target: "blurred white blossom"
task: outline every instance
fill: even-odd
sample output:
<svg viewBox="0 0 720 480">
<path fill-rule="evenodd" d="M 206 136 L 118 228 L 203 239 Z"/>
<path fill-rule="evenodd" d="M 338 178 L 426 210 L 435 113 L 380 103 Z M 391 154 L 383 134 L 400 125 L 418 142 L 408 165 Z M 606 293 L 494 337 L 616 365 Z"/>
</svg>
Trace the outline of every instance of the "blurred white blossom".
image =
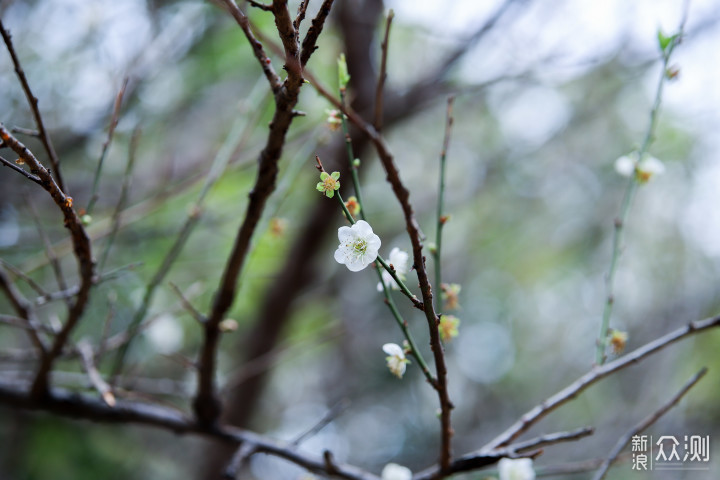
<svg viewBox="0 0 720 480">
<path fill-rule="evenodd" d="M 400 280 L 405 280 L 405 276 L 408 270 L 408 261 L 409 257 L 408 253 L 396 247 L 391 250 L 387 261 L 395 270 L 396 274 Z M 377 288 L 379 292 L 383 292 L 383 283 L 388 287 L 398 291 L 399 286 L 390 273 L 383 269 L 382 274 L 382 283 L 378 281 Z"/>
<path fill-rule="evenodd" d="M 535 480 L 535 473 L 533 467 L 533 460 L 528 458 L 516 459 L 503 458 L 498 462 L 499 480 Z"/>
<path fill-rule="evenodd" d="M 406 366 L 409 361 L 405 356 L 403 349 L 398 345 L 394 343 L 388 343 L 383 345 L 383 350 L 388 356 L 386 357 L 387 365 L 392 374 L 401 379 L 405 372 Z"/>
<path fill-rule="evenodd" d="M 620 157 L 615 161 L 615 168 L 616 172 L 623 176 L 629 177 L 634 174 L 640 182 L 646 182 L 654 176 L 664 173 L 665 167 L 663 163 L 655 157 L 648 155 L 644 155 L 642 159 L 638 161 L 638 152 L 634 152 Z"/>
<path fill-rule="evenodd" d="M 412 476 L 411 470 L 401 465 L 393 463 L 388 463 L 383 469 L 381 475 L 381 480 L 411 480 Z"/>
<path fill-rule="evenodd" d="M 169 314 L 163 314 L 152 322 L 145 332 L 145 336 L 157 351 L 162 354 L 170 354 L 179 350 L 182 346 L 184 337 L 184 333 L 182 328 L 177 321 L 175 317 Z"/>
</svg>

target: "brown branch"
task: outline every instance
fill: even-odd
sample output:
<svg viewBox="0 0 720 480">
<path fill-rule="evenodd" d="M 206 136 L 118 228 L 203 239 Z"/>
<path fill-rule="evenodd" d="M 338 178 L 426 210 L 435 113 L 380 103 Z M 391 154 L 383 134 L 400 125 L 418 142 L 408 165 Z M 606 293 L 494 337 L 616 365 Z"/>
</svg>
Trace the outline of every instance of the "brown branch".
<svg viewBox="0 0 720 480">
<path fill-rule="evenodd" d="M 35 314 L 31 304 L 27 301 L 19 290 L 15 286 L 5 272 L 4 268 L 0 268 L 0 289 L 5 293 L 13 308 L 26 325 L 30 339 L 37 349 L 41 357 L 45 357 L 46 353 L 46 347 L 39 336 L 38 332 L 34 325 L 35 323 Z"/>
<path fill-rule="evenodd" d="M 258 8 L 264 11 L 267 11 L 272 12 L 272 5 L 266 5 L 256 1 L 257 0 L 247 0 L 250 5 L 254 7 Z"/>
<path fill-rule="evenodd" d="M 381 47 L 382 55 L 381 54 L 380 71 L 378 77 L 375 98 L 374 123 L 374 127 L 379 133 L 382 129 L 383 113 L 383 95 L 384 87 L 387 75 L 387 64 L 389 41 L 389 37 L 391 26 L 394 16 L 393 10 L 390 10 L 387 16 L 384 37 Z"/>
<path fill-rule="evenodd" d="M 280 78 L 273 69 L 271 61 L 265 52 L 262 44 L 257 40 L 250 27 L 249 19 L 240 9 L 237 5 L 234 0 L 220 0 L 241 28 L 251 45 L 254 54 L 260 64 L 263 71 L 270 85 L 273 92 L 277 93 L 282 86 L 282 82 Z"/>
<path fill-rule="evenodd" d="M 318 38 L 322 31 L 325 22 L 330 12 L 334 0 L 324 0 L 317 14 L 313 20 L 309 29 L 302 43 L 302 47 L 300 57 L 300 61 L 303 68 L 306 65 L 314 51 L 317 49 L 316 44 Z"/>
<path fill-rule="evenodd" d="M 82 419 L 111 424 L 128 424 L 132 423 L 152 426 L 178 434 L 196 435 L 216 440 L 232 445 L 247 443 L 254 444 L 258 452 L 282 458 L 302 467 L 313 473 L 329 474 L 325 460 L 302 452 L 290 444 L 272 439 L 252 432 L 227 426 L 210 426 L 192 420 L 178 410 L 152 403 L 125 400 L 119 399 L 114 407 L 110 407 L 102 401 L 83 395 L 59 389 L 48 390 L 47 395 L 41 398 L 36 398 L 26 391 L 22 383 L 5 378 L 0 378 L 0 403 L 19 409 L 34 411 L 45 411 L 61 416 Z M 351 465 L 332 463 L 333 474 L 339 478 L 351 480 L 378 480 L 378 477 Z"/>
<path fill-rule="evenodd" d="M 299 31 L 301 24 L 305 17 L 308 5 L 310 0 L 301 0 L 301 1 L 298 7 L 298 11 L 295 19 L 293 23 L 293 27 L 299 35 Z"/>
<path fill-rule="evenodd" d="M 204 324 L 204 340 L 197 365 L 198 369 L 198 387 L 193 406 L 199 422 L 210 424 L 216 422 L 221 410 L 214 381 L 216 365 L 216 356 L 220 335 L 219 325 L 232 305 L 237 294 L 237 282 L 249 250 L 252 237 L 265 208 L 267 200 L 275 189 L 278 170 L 278 163 L 281 157 L 289 127 L 295 116 L 294 109 L 304 80 L 300 71 L 298 55 L 299 48 L 288 9 L 286 0 L 274 0 L 273 5 L 276 26 L 284 45 L 286 57 L 286 68 L 288 76 L 280 88 L 274 89 L 276 109 L 269 127 L 269 133 L 264 147 L 259 156 L 259 167 L 255 183 L 250 193 L 245 215 L 235 239 L 210 311 Z M 247 18 L 243 14 L 241 28 L 250 30 Z"/>
<path fill-rule="evenodd" d="M 49 351 L 42 357 L 32 391 L 35 396 L 42 396 L 48 392 L 48 377 L 54 361 L 61 352 L 71 332 L 81 317 L 89 298 L 90 289 L 93 283 L 94 269 L 90 241 L 80 220 L 72 207 L 72 198 L 65 195 L 49 172 L 22 143 L 20 143 L 0 122 L 0 139 L 22 158 L 29 167 L 31 172 L 41 178 L 41 185 L 50 195 L 63 214 L 65 227 L 69 229 L 73 244 L 74 253 L 78 264 L 80 280 L 80 286 L 74 302 L 69 309 L 67 321 L 56 337 Z"/>
<path fill-rule="evenodd" d="M 9 161 L 2 157 L 0 157 L 0 162 L 3 166 L 8 167 L 24 176 L 35 183 L 41 184 L 40 178 L 28 172 L 14 163 Z"/>
<path fill-rule="evenodd" d="M 665 335 L 613 361 L 594 368 L 571 384 L 527 412 L 513 425 L 483 447 L 485 451 L 497 449 L 508 444 L 548 414 L 577 396 L 588 387 L 609 375 L 633 364 L 679 340 L 691 335 L 720 326 L 720 316 L 691 322 L 687 325 Z"/>
<path fill-rule="evenodd" d="M 682 398 L 707 372 L 707 368 L 704 367 L 687 382 L 671 399 L 632 428 L 620 438 L 606 460 L 602 464 L 592 480 L 602 480 L 606 475 L 609 468 L 621 452 L 624 447 L 631 441 L 632 437 L 643 431 L 656 422 L 666 413 L 679 402 Z"/>
<path fill-rule="evenodd" d="M 48 295 L 47 291 L 29 276 L 20 270 L 16 267 L 2 259 L 0 259 L 0 264 L 18 278 L 22 279 L 31 288 L 38 294 L 41 296 Z"/>
<path fill-rule="evenodd" d="M 38 136 L 48 155 L 52 169 L 55 175 L 59 189 L 64 192 L 65 188 L 62 178 L 59 164 L 59 160 L 49 136 L 46 130 L 38 105 L 38 100 L 33 94 L 24 71 L 17 56 L 11 40 L 11 36 L 4 26 L 0 18 L 0 33 L 2 36 L 12 60 L 15 70 L 32 112 L 38 131 Z"/>
</svg>

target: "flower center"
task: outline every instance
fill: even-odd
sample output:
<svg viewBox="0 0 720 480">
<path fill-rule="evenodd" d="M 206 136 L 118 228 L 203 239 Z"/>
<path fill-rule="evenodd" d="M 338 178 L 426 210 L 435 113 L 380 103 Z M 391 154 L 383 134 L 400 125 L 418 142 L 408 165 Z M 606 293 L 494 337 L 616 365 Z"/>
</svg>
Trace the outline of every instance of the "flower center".
<svg viewBox="0 0 720 480">
<path fill-rule="evenodd" d="M 360 256 L 365 255 L 368 246 L 366 240 L 362 239 L 357 239 L 353 244 L 352 248 L 355 255 Z"/>
<path fill-rule="evenodd" d="M 336 187 L 337 181 L 332 177 L 330 176 L 324 180 L 324 187 L 328 190 L 335 190 L 335 185 Z"/>
</svg>

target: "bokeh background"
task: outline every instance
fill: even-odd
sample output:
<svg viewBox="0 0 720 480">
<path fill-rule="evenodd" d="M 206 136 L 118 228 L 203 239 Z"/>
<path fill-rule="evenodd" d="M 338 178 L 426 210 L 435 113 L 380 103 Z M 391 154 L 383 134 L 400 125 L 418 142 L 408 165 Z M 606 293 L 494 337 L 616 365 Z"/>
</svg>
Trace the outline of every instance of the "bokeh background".
<svg viewBox="0 0 720 480">
<path fill-rule="evenodd" d="M 335 59 L 340 52 L 348 53 L 355 109 L 367 113 L 377 72 L 384 8 L 395 9 L 389 52 L 385 132 L 428 240 L 434 238 L 438 172 L 447 96 L 455 93 L 455 124 L 449 151 L 442 281 L 461 284 L 460 336 L 447 345 L 456 453 L 472 452 L 510 425 L 517 417 L 591 368 L 605 296 L 604 276 L 609 268 L 613 225 L 627 181 L 613 170 L 614 160 L 638 147 L 646 131 L 660 68 L 656 31 L 676 32 L 685 8 L 681 0 L 511 2 L 340 0 L 308 67 L 322 83 L 336 89 Z M 153 322 L 132 347 L 125 396 L 158 400 L 187 410 L 194 379 L 186 361 L 194 359 L 201 338 L 199 326 L 182 308 L 167 281 L 177 284 L 200 310 L 207 311 L 244 209 L 272 112 L 267 85 L 241 31 L 228 15 L 208 1 L 19 0 L 2 2 L 0 9 L 59 152 L 68 189 L 78 207 L 86 206 L 116 94 L 126 76 L 129 81 L 115 137 L 108 153 L 89 230 L 98 256 L 105 251 L 110 220 L 119 198 L 133 130 L 140 131 L 128 202 L 104 271 L 135 265 L 97 288 L 76 337 L 98 341 L 109 321 L 110 334 L 125 330 L 147 285 L 200 193 L 207 173 L 222 147 L 232 152 L 228 168 L 208 195 L 198 226 L 154 299 L 148 317 Z M 326 127 L 328 102 L 306 84 L 298 107 L 308 114 L 294 121 L 281 165 L 279 184 L 260 226 L 231 316 L 239 328 L 223 337 L 219 372 L 232 422 L 289 441 L 339 405 L 343 407 L 332 423 L 303 444 L 309 452 L 331 448 L 336 458 L 378 472 L 391 460 L 419 471 L 437 460 L 438 441 L 437 398 L 414 363 L 401 381 L 388 373 L 381 345 L 403 339 L 378 293 L 374 272 L 352 273 L 333 261 L 337 228 L 344 223 L 336 204 L 315 192 L 314 154 L 320 154 L 328 171 L 343 168 L 342 135 Z M 720 4 L 713 0 L 690 2 L 684 39 L 673 58 L 680 77 L 667 84 L 652 154 L 663 161 L 667 171 L 640 189 L 629 218 L 617 277 L 613 326 L 629 333 L 629 351 L 690 321 L 718 314 L 720 282 L 720 82 Z M 610 470 L 615 479 L 715 479 L 720 473 L 720 332 L 710 332 L 683 341 L 598 384 L 533 428 L 529 435 L 592 425 L 597 433 L 577 443 L 550 447 L 536 462 L 537 470 L 603 457 L 626 430 L 671 397 L 703 365 L 711 370 L 681 403 L 648 431 L 649 435 L 711 435 L 709 471 L 635 473 L 627 461 Z M 92 424 L 0 408 L 0 479 L 149 479 L 216 478 L 224 463 L 221 445 L 145 427 Z M 69 277 L 76 274 L 66 233 L 46 194 L 5 168 L 0 174 L 0 256 L 51 290 L 57 289 L 29 204 L 33 206 Z M 381 239 L 384 257 L 394 246 L 410 251 L 400 209 L 371 150 L 358 141 L 366 215 Z M 0 120 L 8 126 L 33 127 L 32 119 L 6 51 L 0 53 Z M 24 333 L 6 325 L 0 326 L 0 376 L 27 378 L 33 367 Z M 302 479 L 301 468 L 258 454 L 242 478 Z M 55 384 L 93 394 L 77 361 L 63 361 L 54 377 Z M 398 295 L 397 302 L 429 359 L 425 319 Z M 276 42 L 271 15 L 250 8 L 254 25 Z M 466 53 L 440 76 L 433 77 L 446 58 L 466 45 Z M 41 309 L 45 322 L 63 318 L 61 304 Z M 504 13 L 474 43 L 469 40 L 501 7 Z M 587 479 L 589 472 L 545 477 Z M 424 91 L 415 88 L 428 77 L 438 80 Z M 34 152 L 42 152 L 33 138 L 23 138 Z M 492 471 L 456 477 L 480 480 Z M 346 175 L 342 195 L 353 194 Z M 0 309 L 11 311 L 3 296 Z"/>
</svg>

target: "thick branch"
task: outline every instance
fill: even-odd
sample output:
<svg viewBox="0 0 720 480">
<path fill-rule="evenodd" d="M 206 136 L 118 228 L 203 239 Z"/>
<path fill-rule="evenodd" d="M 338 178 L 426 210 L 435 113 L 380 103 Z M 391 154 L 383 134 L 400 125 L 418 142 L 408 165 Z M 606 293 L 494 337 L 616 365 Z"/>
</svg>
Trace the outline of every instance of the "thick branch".
<svg viewBox="0 0 720 480">
<path fill-rule="evenodd" d="M 302 47 L 300 57 L 301 65 L 304 67 L 313 53 L 317 48 L 316 43 L 319 36 L 322 31 L 325 21 L 329 14 L 334 0 L 324 0 L 318 13 L 312 21 L 311 25 L 302 43 Z"/>
<path fill-rule="evenodd" d="M 154 404 L 123 400 L 118 400 L 114 408 L 96 399 L 59 389 L 50 389 L 44 398 L 36 398 L 27 392 L 23 385 L 4 379 L 0 379 L 0 404 L 26 410 L 46 411 L 57 415 L 106 423 L 115 423 L 126 424 L 133 423 L 153 426 L 179 434 L 186 434 L 202 436 L 230 444 L 238 445 L 244 443 L 253 444 L 258 452 L 265 453 L 285 459 L 315 473 L 328 474 L 325 460 L 303 453 L 295 446 L 244 430 L 226 426 L 215 427 L 194 421 L 175 409 Z M 339 478 L 351 480 L 379 480 L 376 476 L 350 465 L 333 463 L 334 475 Z"/>
</svg>

